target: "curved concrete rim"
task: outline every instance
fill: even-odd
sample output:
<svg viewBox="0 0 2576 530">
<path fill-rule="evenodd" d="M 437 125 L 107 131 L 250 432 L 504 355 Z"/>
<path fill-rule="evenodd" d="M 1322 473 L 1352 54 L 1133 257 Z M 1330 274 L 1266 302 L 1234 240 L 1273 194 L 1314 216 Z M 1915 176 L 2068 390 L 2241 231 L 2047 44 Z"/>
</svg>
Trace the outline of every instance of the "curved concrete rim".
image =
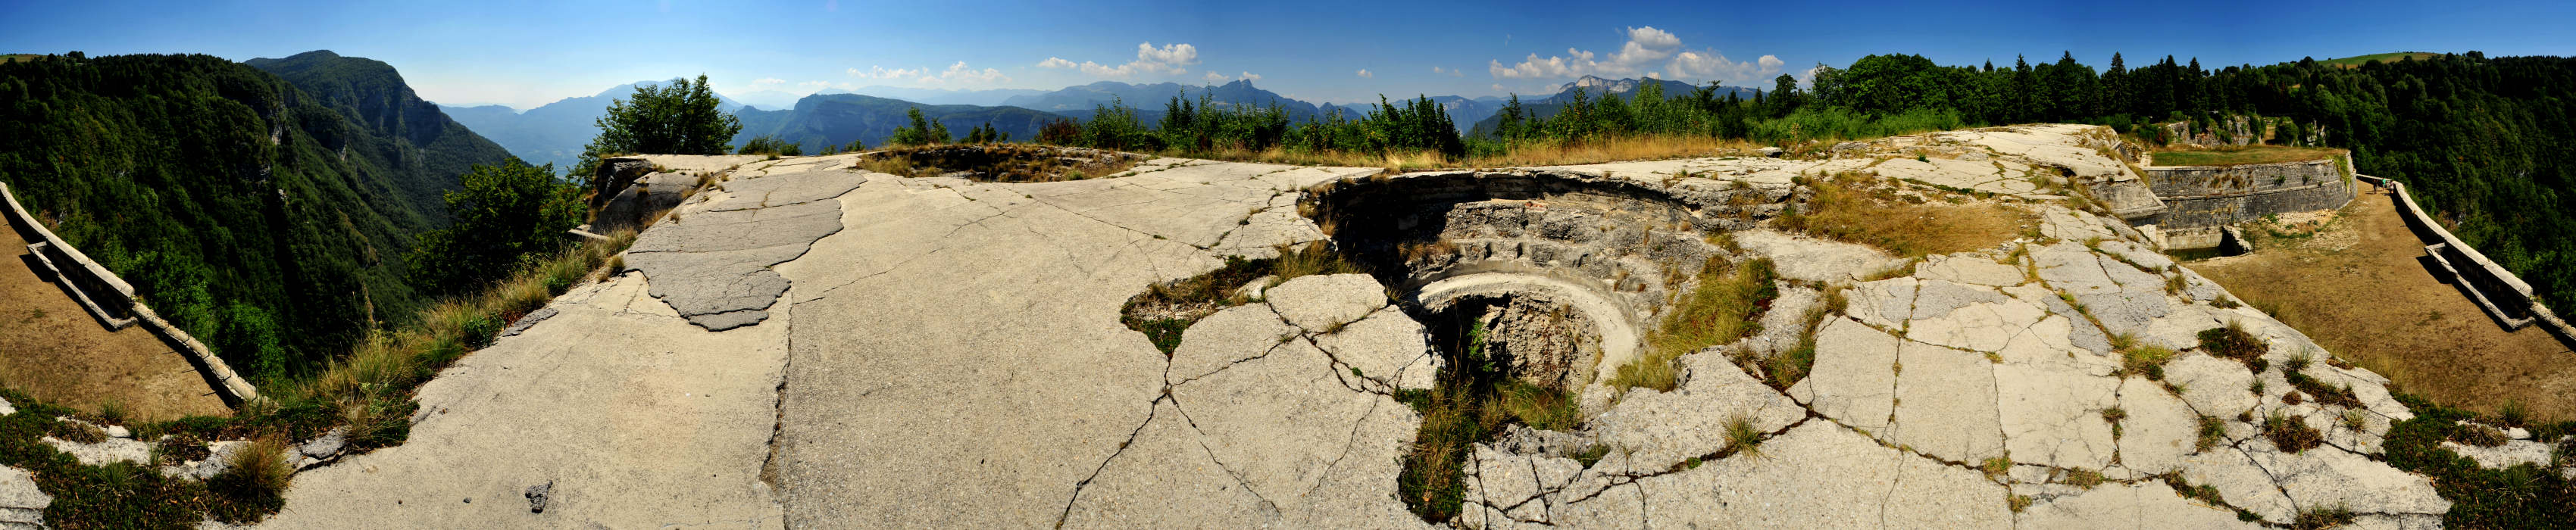
<svg viewBox="0 0 2576 530">
<path fill-rule="evenodd" d="M 1641 344 L 1636 326 L 1618 306 L 1590 288 L 1551 276 L 1512 272 L 1488 272 L 1453 276 L 1432 282 L 1419 289 L 1413 297 L 1425 307 L 1441 307 L 1461 297 L 1476 295 L 1496 295 L 1537 290 L 1561 296 L 1576 310 L 1592 317 L 1601 338 L 1601 357 L 1596 364 L 1593 383 L 1616 372 L 1616 368 L 1636 360 Z"/>
</svg>

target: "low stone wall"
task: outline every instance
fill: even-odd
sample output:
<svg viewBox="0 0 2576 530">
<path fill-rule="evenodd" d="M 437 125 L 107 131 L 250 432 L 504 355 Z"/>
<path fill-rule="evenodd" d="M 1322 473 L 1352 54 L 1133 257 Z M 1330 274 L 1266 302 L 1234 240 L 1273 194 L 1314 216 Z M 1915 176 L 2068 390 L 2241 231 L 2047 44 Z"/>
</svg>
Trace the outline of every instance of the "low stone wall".
<svg viewBox="0 0 2576 530">
<path fill-rule="evenodd" d="M 2400 214 L 2414 232 L 2425 240 L 2427 252 L 2443 270 L 2453 275 L 2456 284 L 2475 302 L 2509 330 L 2536 324 L 2565 341 L 2576 343 L 2576 330 L 2539 301 L 2533 289 L 2511 272 L 2489 259 L 2436 222 L 2415 202 L 2404 183 L 2360 174 L 2359 180 L 2393 190 L 2397 195 Z"/>
<path fill-rule="evenodd" d="M 0 202 L 6 202 L 9 225 L 30 240 L 29 250 L 68 287 L 67 291 L 109 329 L 121 329 L 138 323 L 187 357 L 206 379 L 214 392 L 229 405 L 238 406 L 245 401 L 257 397 L 256 388 L 240 377 L 207 347 L 136 300 L 133 288 L 126 282 L 61 239 L 26 212 L 5 183 L 0 183 Z"/>
<path fill-rule="evenodd" d="M 2164 229 L 2211 227 L 2233 224 L 2280 213 L 2339 209 L 2355 197 L 2354 181 L 2345 177 L 2334 159 L 2235 166 L 2150 166 L 2144 168 L 2150 187 L 2166 206 L 2166 211 L 2137 222 L 2155 224 Z"/>
</svg>

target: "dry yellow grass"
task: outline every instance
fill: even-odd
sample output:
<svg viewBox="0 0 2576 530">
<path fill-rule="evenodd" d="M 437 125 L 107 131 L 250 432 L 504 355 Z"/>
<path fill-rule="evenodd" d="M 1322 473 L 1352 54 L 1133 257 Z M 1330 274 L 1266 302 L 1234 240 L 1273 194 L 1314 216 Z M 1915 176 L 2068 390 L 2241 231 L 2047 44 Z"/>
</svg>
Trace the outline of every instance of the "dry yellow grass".
<svg viewBox="0 0 2576 530">
<path fill-rule="evenodd" d="M 126 410 L 130 421 L 150 421 L 228 412 L 223 402 L 208 393 L 209 387 L 188 359 L 140 325 L 112 331 L 104 327 L 56 283 L 48 282 L 23 258 L 25 243 L 14 230 L 0 225 L 0 249 L 6 249 L 7 263 L 0 263 L 0 382 L 40 400 L 88 411 L 102 411 L 113 403 Z"/>
<path fill-rule="evenodd" d="M 2035 222 L 2035 216 L 2027 210 L 1998 203 L 1970 202 L 1959 204 L 1914 204 L 1898 199 L 1889 188 L 1872 183 L 1867 177 L 1845 176 L 1810 181 L 1816 192 L 1803 213 L 1784 214 L 1779 218 L 1782 226 L 1826 238 L 1876 246 L 1907 257 L 1970 251 L 1998 247 L 2023 232 L 2023 227 Z"/>
</svg>

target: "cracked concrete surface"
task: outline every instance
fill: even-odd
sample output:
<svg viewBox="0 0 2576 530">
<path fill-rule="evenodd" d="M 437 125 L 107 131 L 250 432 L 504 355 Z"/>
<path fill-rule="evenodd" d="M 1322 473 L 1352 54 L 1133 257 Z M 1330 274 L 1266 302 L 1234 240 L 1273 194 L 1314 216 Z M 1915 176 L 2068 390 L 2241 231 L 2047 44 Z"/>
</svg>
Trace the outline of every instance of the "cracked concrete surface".
<svg viewBox="0 0 2576 530">
<path fill-rule="evenodd" d="M 667 167 L 723 172 L 722 182 L 643 234 L 627 258 L 634 272 L 572 290 L 517 334 L 469 356 L 424 388 L 411 441 L 300 475 L 277 526 L 652 527 L 1418 527 L 1422 526 L 2231 527 L 2239 508 L 2277 525 L 2304 508 L 2346 505 L 2373 523 L 2417 524 L 2449 507 L 2422 477 L 2396 471 L 2374 457 L 2390 421 L 2411 417 L 2368 371 L 2308 366 L 2308 376 L 2355 387 L 2362 429 L 2334 425 L 2348 410 L 2315 402 L 2285 403 L 2287 358 L 2325 350 L 2251 307 L 2215 308 L 2225 291 L 2162 260 L 2119 221 L 2066 208 L 2026 175 L 2046 166 L 2116 180 L 2127 169 L 2090 146 L 2084 126 L 2026 126 L 1881 139 L 1859 156 L 1817 161 L 1710 158 L 1561 167 L 1600 179 L 1681 179 L 1691 189 L 1791 186 L 1795 175 L 1847 171 L 1994 193 L 2040 214 L 2035 237 L 1991 249 L 1932 257 L 1912 266 L 1874 249 L 1757 229 L 1738 231 L 1743 256 L 1773 257 L 1785 279 L 1777 312 L 1821 308 L 1832 285 L 1846 301 L 1817 329 L 1811 375 L 1781 391 L 1714 348 L 1680 357 L 1685 376 L 1676 390 L 1586 398 L 1587 419 L 1571 433 L 1528 431 L 1471 448 L 1460 519 L 1425 523 L 1395 498 L 1396 478 L 1422 418 L 1393 395 L 1430 387 L 1442 367 L 1427 334 L 1377 279 L 1360 274 L 1295 278 L 1195 323 L 1168 357 L 1118 320 L 1122 304 L 1146 286 L 1215 270 L 1227 255 L 1267 257 L 1274 245 L 1326 238 L 1296 207 L 1310 185 L 1376 174 L 1372 168 L 1319 168 L 1156 158 L 1123 177 L 1049 183 L 992 183 L 873 174 L 850 169 L 851 155 L 781 159 L 657 157 Z M 2197 352 L 2193 332 L 2238 321 L 2272 346 L 2267 371 Z M 2303 414 L 2328 433 L 2325 447 L 2282 453 L 2238 415 Z M 2126 374 L 2110 340 L 2120 334 L 2181 350 L 2156 379 Z M 1499 272 L 1448 277 L 1414 295 L 1531 283 Z M 1795 346 L 1800 333 L 1768 330 L 1737 347 L 1765 356 Z M 2219 490 L 2218 504 L 2180 497 L 2155 474 Z M 2200 418 L 2221 418 L 2224 439 L 2204 451 L 2194 445 Z M 553 481 L 549 508 L 533 515 L 516 492 Z M 1734 447 L 1724 425 L 1741 417 L 1758 433 L 1758 446 Z M 1600 444 L 1613 450 L 1591 465 L 1557 452 L 1572 444 Z M 2014 464 L 1991 476 L 1979 467 L 1999 458 Z"/>
</svg>

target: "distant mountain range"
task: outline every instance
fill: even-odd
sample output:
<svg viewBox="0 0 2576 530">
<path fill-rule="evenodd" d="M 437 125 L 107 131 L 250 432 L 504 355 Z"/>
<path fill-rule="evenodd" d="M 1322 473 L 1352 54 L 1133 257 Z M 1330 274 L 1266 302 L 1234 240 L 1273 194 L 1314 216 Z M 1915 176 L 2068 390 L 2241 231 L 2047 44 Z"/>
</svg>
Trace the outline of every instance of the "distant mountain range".
<svg viewBox="0 0 2576 530">
<path fill-rule="evenodd" d="M 908 110 L 919 107 L 926 119 L 940 121 L 954 135 L 961 136 L 975 126 L 990 124 L 1016 140 L 1033 139 L 1043 124 L 1068 117 L 1019 107 L 962 105 L 924 105 L 908 101 L 854 94 L 817 94 L 798 99 L 793 108 L 777 110 L 742 109 L 734 112 L 744 126 L 733 142 L 738 146 L 755 137 L 766 135 L 800 145 L 810 152 L 859 140 L 870 146 L 880 146 L 897 128 L 909 125 Z"/>
<path fill-rule="evenodd" d="M 636 88 L 660 86 L 661 81 L 640 81 L 609 88 L 595 95 L 567 98 L 521 112 L 497 105 L 466 107 L 440 106 L 451 118 L 507 149 L 530 164 L 554 164 L 558 171 L 568 170 L 578 159 L 584 146 L 599 133 L 595 122 L 613 100 L 630 99 Z M 719 93 L 719 110 L 734 112 L 743 108 L 745 104 Z"/>
<path fill-rule="evenodd" d="M 1207 96 L 1211 104 L 1218 107 L 1266 107 L 1275 104 L 1283 109 L 1292 123 L 1310 120 L 1321 116 L 1319 107 L 1312 103 L 1293 99 L 1255 87 L 1249 80 L 1237 80 L 1226 84 L 1191 87 L 1174 83 L 1137 84 L 1103 81 L 1037 94 L 1014 96 L 1005 100 L 1003 104 L 1051 112 L 1086 120 L 1101 106 L 1117 102 L 1136 109 L 1139 120 L 1149 123 L 1160 122 L 1170 101 L 1176 95 L 1196 104 L 1201 96 Z"/>
<path fill-rule="evenodd" d="M 1054 119 L 1087 120 L 1102 105 L 1118 102 L 1136 110 L 1138 118 L 1150 126 L 1163 118 L 1168 101 L 1177 95 L 1196 103 L 1203 95 L 1216 107 L 1281 107 L 1293 123 L 1319 119 L 1339 110 L 1347 118 L 1358 118 L 1376 109 L 1375 102 L 1315 105 L 1256 87 L 1246 79 L 1219 85 L 1189 86 L 1171 82 L 1140 84 L 1104 81 L 1049 91 L 1025 89 L 962 90 L 869 86 L 850 91 L 835 89 L 804 96 L 772 89 L 719 96 L 722 109 L 739 117 L 745 125 L 734 144 L 767 134 L 815 151 L 857 140 L 875 147 L 906 121 L 906 109 L 919 106 L 927 118 L 943 121 L 955 135 L 988 122 L 1017 139 L 1031 139 L 1043 124 Z M 637 86 L 655 86 L 658 82 L 646 81 L 611 88 L 593 96 L 568 98 L 522 112 L 501 106 L 443 107 L 447 115 L 533 164 L 554 163 L 560 171 L 568 169 L 597 130 L 595 123 L 611 100 L 629 98 Z M 1579 87 L 1592 97 L 1615 94 L 1631 97 L 1645 80 L 1586 77 L 1561 85 L 1559 93 L 1522 103 L 1536 116 L 1551 116 Z M 1462 134 L 1491 123 L 1506 98 L 1445 95 L 1429 97 L 1442 107 Z M 1668 98 L 1687 94 L 1698 87 L 1680 81 L 1658 80 Z M 1750 99 L 1756 89 L 1724 86 L 1720 98 L 1730 91 Z M 1407 99 L 1388 95 L 1387 101 L 1396 105 Z"/>
</svg>

